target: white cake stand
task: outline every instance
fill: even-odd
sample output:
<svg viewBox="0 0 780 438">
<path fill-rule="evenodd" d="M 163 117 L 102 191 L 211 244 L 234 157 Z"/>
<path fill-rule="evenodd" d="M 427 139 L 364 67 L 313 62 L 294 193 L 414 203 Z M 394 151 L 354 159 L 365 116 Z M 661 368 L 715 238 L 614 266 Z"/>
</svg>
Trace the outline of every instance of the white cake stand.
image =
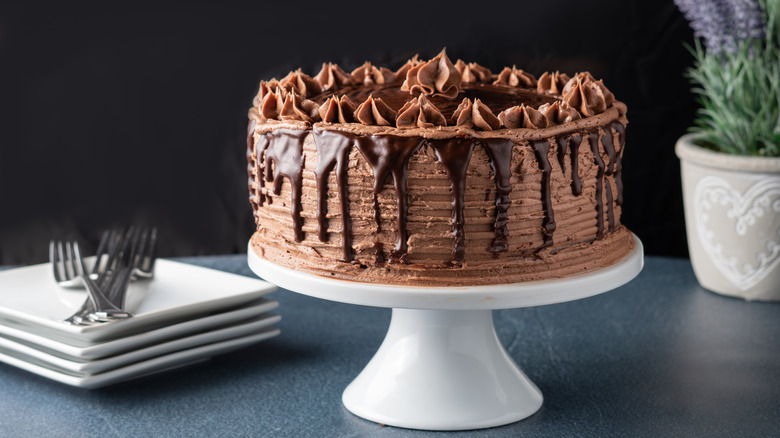
<svg viewBox="0 0 780 438">
<path fill-rule="evenodd" d="M 623 259 L 610 267 L 562 279 L 529 283 L 487 286 L 435 288 L 380 285 L 332 279 L 299 272 L 279 266 L 258 257 L 250 247 L 248 251 L 248 265 L 258 276 L 282 288 L 318 298 L 353 304 L 393 308 L 387 335 L 373 358 L 343 393 L 342 400 L 347 409 L 359 416 L 378 423 L 413 429 L 436 430 L 462 430 L 494 427 L 518 421 L 533 414 L 541 407 L 543 399 L 541 392 L 518 367 L 499 342 L 493 325 L 492 310 L 553 304 L 588 297 L 614 289 L 633 279 L 643 268 L 643 251 L 641 241 L 635 235 L 636 248 Z"/>
</svg>

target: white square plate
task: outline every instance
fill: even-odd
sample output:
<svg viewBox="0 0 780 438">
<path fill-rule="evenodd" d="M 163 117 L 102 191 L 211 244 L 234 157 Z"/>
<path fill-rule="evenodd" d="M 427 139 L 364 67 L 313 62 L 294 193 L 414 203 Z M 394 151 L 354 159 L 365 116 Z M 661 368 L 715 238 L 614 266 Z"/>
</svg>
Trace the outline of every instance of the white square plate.
<svg viewBox="0 0 780 438">
<path fill-rule="evenodd" d="M 0 352 L 0 361 L 19 368 L 70 386 L 91 389 L 102 387 L 175 368 L 199 362 L 220 354 L 239 349 L 280 334 L 279 328 L 267 328 L 257 333 L 187 349 L 156 357 L 102 373 L 86 376 L 67 373 L 56 370 L 39 363 L 34 363 L 14 356 L 5 352 Z"/>
<path fill-rule="evenodd" d="M 124 320 L 88 326 L 79 326 L 67 324 L 62 321 L 75 312 L 84 300 L 87 292 L 79 290 L 68 290 L 58 287 L 53 278 L 50 263 L 42 264 L 0 272 L 0 324 L 60 341 L 74 343 L 97 342 L 150 330 L 177 321 L 182 321 L 193 317 L 255 300 L 275 290 L 276 286 L 261 280 L 192 265 L 161 259 L 155 264 L 155 278 L 149 281 L 138 281 L 131 283 L 127 298 L 127 307 L 135 316 Z"/>
<path fill-rule="evenodd" d="M 81 376 L 87 376 L 97 374 L 126 366 L 155 357 L 216 342 L 220 342 L 257 333 L 279 321 L 281 316 L 272 314 L 265 314 L 256 317 L 216 329 L 166 341 L 98 360 L 82 361 L 63 358 L 45 352 L 24 344 L 0 337 L 0 352 L 33 363 L 65 373 Z"/>
<path fill-rule="evenodd" d="M 98 343 L 88 343 L 84 345 L 75 345 L 58 341 L 51 338 L 11 327 L 0 325 L 0 340 L 4 338 L 19 344 L 42 351 L 67 360 L 76 361 L 95 360 L 128 352 L 128 351 L 167 341 L 224 326 L 240 321 L 259 316 L 278 307 L 278 302 L 264 298 L 256 300 L 238 307 L 232 307 L 221 312 L 183 321 L 147 331 Z"/>
</svg>

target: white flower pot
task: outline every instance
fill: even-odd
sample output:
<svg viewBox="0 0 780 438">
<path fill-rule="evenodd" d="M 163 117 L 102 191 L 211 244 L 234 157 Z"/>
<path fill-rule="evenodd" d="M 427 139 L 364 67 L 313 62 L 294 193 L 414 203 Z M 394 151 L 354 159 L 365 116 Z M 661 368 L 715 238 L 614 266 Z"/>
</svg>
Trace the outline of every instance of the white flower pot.
<svg viewBox="0 0 780 438">
<path fill-rule="evenodd" d="M 681 161 L 682 181 L 687 234 L 690 257 L 696 277 L 703 287 L 717 293 L 753 300 L 774 301 L 780 300 L 780 158 L 738 156 L 715 152 L 698 146 L 693 141 L 696 136 L 689 134 L 680 138 L 676 145 L 676 152 Z"/>
</svg>

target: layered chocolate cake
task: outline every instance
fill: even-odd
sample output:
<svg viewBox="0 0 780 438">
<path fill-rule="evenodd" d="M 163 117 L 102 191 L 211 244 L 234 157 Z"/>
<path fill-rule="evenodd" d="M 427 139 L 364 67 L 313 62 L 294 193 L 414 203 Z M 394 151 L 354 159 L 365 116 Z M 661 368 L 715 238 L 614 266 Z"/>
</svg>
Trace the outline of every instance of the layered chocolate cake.
<svg viewBox="0 0 780 438">
<path fill-rule="evenodd" d="M 332 278 L 387 284 L 427 286 L 463 286 L 513 283 L 564 277 L 611 265 L 627 255 L 634 247 L 633 235 L 620 223 L 622 197 L 621 160 L 625 145 L 626 109 L 601 82 L 587 73 L 548 72 L 537 77 L 513 66 L 496 73 L 475 63 L 452 62 L 443 51 L 428 62 L 414 57 L 396 71 L 365 63 L 350 73 L 329 62 L 314 77 L 297 70 L 280 80 L 262 81 L 249 116 L 247 147 L 250 199 L 258 228 L 249 245 L 258 257 L 288 268 Z"/>
</svg>

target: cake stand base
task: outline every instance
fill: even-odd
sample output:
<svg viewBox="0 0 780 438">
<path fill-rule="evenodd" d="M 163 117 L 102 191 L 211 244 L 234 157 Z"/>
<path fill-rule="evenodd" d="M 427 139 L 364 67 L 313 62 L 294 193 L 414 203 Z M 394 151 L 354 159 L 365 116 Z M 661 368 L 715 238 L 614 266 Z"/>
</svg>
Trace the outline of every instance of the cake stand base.
<svg viewBox="0 0 780 438">
<path fill-rule="evenodd" d="M 393 309 L 389 330 L 378 351 L 365 368 L 343 393 L 342 400 L 347 409 L 361 417 L 383 424 L 415 429 L 440 430 L 460 430 L 486 428 L 511 423 L 530 416 L 541 407 L 543 399 L 541 392 L 525 375 L 508 355 L 496 337 L 491 310 L 437 310 Z"/>
<path fill-rule="evenodd" d="M 392 317 L 386 337 L 374 357 L 343 393 L 342 400 L 347 409 L 358 416 L 383 424 L 414 429 L 437 430 L 461 430 L 494 427 L 518 421 L 535 413 L 542 405 L 543 395 L 518 367 L 499 342 L 493 323 L 492 310 L 553 304 L 587 297 L 608 291 L 627 283 L 641 271 L 643 264 L 643 248 L 640 240 L 634 236 L 635 248 L 619 262 L 611 266 L 579 275 L 546 281 L 488 286 L 460 287 L 423 287 L 382 285 L 340 280 L 298 272 L 264 260 L 248 247 L 248 264 L 257 275 L 279 287 L 310 296 L 352 304 L 392 308 Z"/>
</svg>

